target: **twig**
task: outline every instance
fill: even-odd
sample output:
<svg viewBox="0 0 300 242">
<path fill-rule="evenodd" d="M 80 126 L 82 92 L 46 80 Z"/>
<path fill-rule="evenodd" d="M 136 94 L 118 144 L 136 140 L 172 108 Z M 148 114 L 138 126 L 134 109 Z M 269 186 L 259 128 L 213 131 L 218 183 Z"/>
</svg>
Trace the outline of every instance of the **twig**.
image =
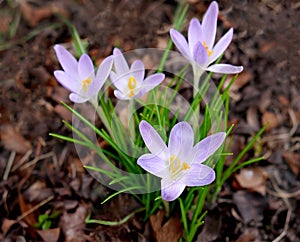
<svg viewBox="0 0 300 242">
<path fill-rule="evenodd" d="M 17 151 L 12 151 L 8 160 L 7 165 L 5 171 L 3 175 L 3 179 L 5 182 L 8 178 L 11 168 L 15 158 L 16 152 Z"/>
<path fill-rule="evenodd" d="M 45 159 L 51 157 L 55 155 L 54 152 L 51 151 L 51 152 L 41 155 L 35 158 L 21 167 L 21 170 L 23 170 L 35 164 L 39 161 L 43 159 Z"/>
<path fill-rule="evenodd" d="M 53 196 L 51 196 L 46 199 L 42 201 L 41 202 L 30 209 L 28 210 L 24 213 L 18 217 L 16 221 L 18 222 L 27 216 L 32 213 L 36 210 L 50 201 L 55 197 Z"/>
<path fill-rule="evenodd" d="M 25 161 L 29 158 L 32 153 L 32 150 L 28 150 L 16 165 L 12 168 L 12 172 L 16 171 L 18 168 L 22 166 Z"/>
<path fill-rule="evenodd" d="M 279 236 L 272 241 L 273 242 L 280 242 L 286 235 L 289 227 L 289 223 L 291 218 L 292 209 L 287 197 L 285 197 L 287 193 L 283 192 L 278 186 L 274 180 L 275 179 L 271 176 L 270 175 L 270 180 L 274 188 L 277 193 L 277 196 L 282 198 L 282 199 L 286 205 L 288 210 L 287 211 L 286 219 L 285 222 L 283 230 Z M 275 192 L 272 192 L 273 194 L 276 194 Z M 299 191 L 295 192 L 298 193 Z"/>
</svg>

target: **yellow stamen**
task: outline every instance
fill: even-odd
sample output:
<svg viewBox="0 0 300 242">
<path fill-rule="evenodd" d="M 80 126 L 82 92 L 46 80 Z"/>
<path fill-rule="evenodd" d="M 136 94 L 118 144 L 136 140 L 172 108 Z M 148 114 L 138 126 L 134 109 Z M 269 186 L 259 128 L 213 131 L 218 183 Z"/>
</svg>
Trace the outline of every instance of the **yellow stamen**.
<svg viewBox="0 0 300 242">
<path fill-rule="evenodd" d="M 86 92 L 91 84 L 91 82 L 92 82 L 90 77 L 82 81 L 82 84 L 81 82 L 84 92 Z"/>
<path fill-rule="evenodd" d="M 176 155 L 174 155 L 170 157 L 170 162 L 172 177 L 176 176 L 177 175 L 182 171 L 190 169 L 190 166 L 185 162 L 181 162 Z"/>
<path fill-rule="evenodd" d="M 135 87 L 136 89 L 137 84 L 136 80 L 133 76 L 130 76 L 129 80 L 128 78 L 128 87 L 130 91 L 130 92 L 128 96 L 131 97 L 135 96 L 134 91 Z"/>
<path fill-rule="evenodd" d="M 210 50 L 205 41 L 203 41 L 202 44 L 205 48 L 208 55 L 209 56 L 211 56 L 212 55 L 214 51 Z"/>
</svg>

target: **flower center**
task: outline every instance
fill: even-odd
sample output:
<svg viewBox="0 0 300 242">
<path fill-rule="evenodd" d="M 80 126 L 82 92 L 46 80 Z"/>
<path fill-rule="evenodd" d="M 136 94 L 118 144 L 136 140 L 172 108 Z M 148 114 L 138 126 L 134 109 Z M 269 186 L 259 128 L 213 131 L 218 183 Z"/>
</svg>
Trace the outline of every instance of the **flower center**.
<svg viewBox="0 0 300 242">
<path fill-rule="evenodd" d="M 81 84 L 83 88 L 84 92 L 86 92 L 91 84 L 91 82 L 92 82 L 90 77 L 86 79 L 81 82 Z"/>
<path fill-rule="evenodd" d="M 135 95 L 134 92 L 135 87 L 136 89 L 137 84 L 136 80 L 133 76 L 129 76 L 131 77 L 128 79 L 128 84 L 127 84 L 130 91 L 128 95 L 129 97 L 133 97 Z"/>
<path fill-rule="evenodd" d="M 173 178 L 181 172 L 185 170 L 187 170 L 191 167 L 185 162 L 181 162 L 177 156 L 176 155 L 172 155 L 170 158 L 170 163 L 171 175 Z"/>
<path fill-rule="evenodd" d="M 205 41 L 203 41 L 202 44 L 204 46 L 209 57 L 213 54 L 214 51 L 210 50 Z"/>
</svg>

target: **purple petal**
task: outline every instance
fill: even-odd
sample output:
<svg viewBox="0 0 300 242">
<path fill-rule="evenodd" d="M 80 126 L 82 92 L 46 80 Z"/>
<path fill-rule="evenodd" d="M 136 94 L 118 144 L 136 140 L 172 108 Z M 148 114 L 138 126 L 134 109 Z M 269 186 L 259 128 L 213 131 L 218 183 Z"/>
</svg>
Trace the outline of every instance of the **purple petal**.
<svg viewBox="0 0 300 242">
<path fill-rule="evenodd" d="M 231 28 L 218 42 L 213 49 L 213 53 L 210 57 L 209 60 L 209 64 L 213 62 L 217 59 L 218 59 L 221 54 L 225 51 L 231 42 L 233 35 L 233 28 Z"/>
<path fill-rule="evenodd" d="M 77 80 L 79 79 L 73 79 L 73 77 L 69 76 L 66 72 L 58 70 L 59 71 L 54 71 L 54 75 L 58 82 L 64 87 L 72 92 L 79 93 L 79 92 L 81 88 L 81 83 Z"/>
<path fill-rule="evenodd" d="M 154 128 L 147 122 L 143 120 L 142 122 L 141 120 L 139 127 L 141 135 L 147 147 L 152 154 L 156 155 L 162 159 L 163 160 L 167 160 L 169 159 L 169 155 L 168 150 L 166 145 Z"/>
<path fill-rule="evenodd" d="M 131 99 L 120 91 L 118 90 L 114 90 L 114 94 L 118 99 L 123 100 L 128 100 Z"/>
<path fill-rule="evenodd" d="M 81 80 L 84 80 L 88 78 L 92 78 L 93 81 L 94 77 L 94 66 L 92 61 L 88 55 L 86 54 L 84 54 L 80 57 L 78 65 L 78 69 L 79 75 Z"/>
<path fill-rule="evenodd" d="M 243 66 L 235 66 L 228 64 L 215 64 L 210 66 L 209 66 L 206 70 L 211 72 L 225 74 L 234 74 L 239 73 L 243 71 Z"/>
<path fill-rule="evenodd" d="M 138 158 L 137 163 L 139 165 L 145 170 L 152 174 L 161 178 L 166 177 L 168 174 L 168 164 L 166 164 L 166 162 L 162 160 L 157 156 L 152 154 L 145 154 Z"/>
<path fill-rule="evenodd" d="M 72 54 L 65 49 L 62 45 L 58 45 L 58 44 L 54 46 L 54 49 L 56 53 L 58 59 L 61 65 L 65 72 L 73 78 L 75 79 L 76 78 L 78 74 L 78 70 L 77 68 L 78 64 L 76 60 L 72 55 Z"/>
<path fill-rule="evenodd" d="M 190 59 L 191 59 L 191 52 L 190 52 L 188 44 L 184 36 L 180 33 L 174 29 L 171 29 L 170 31 L 170 35 L 172 40 L 176 46 L 177 48 L 185 58 Z"/>
<path fill-rule="evenodd" d="M 136 80 L 138 84 L 139 82 L 140 86 L 143 80 L 144 80 L 145 70 L 143 62 L 140 60 L 135 60 L 132 64 L 130 69 L 130 73 Z"/>
<path fill-rule="evenodd" d="M 168 146 L 170 153 L 171 156 L 175 155 L 176 156 L 183 162 L 185 162 L 189 163 L 189 155 L 190 153 L 191 155 L 194 142 L 194 133 L 192 127 L 186 122 L 178 122 L 172 129 L 170 133 L 169 142 Z"/>
<path fill-rule="evenodd" d="M 113 52 L 114 60 L 114 65 L 116 72 L 118 75 L 122 75 L 129 72 L 129 68 L 126 60 L 122 53 L 118 48 L 114 48 Z"/>
<path fill-rule="evenodd" d="M 91 83 L 90 87 L 88 90 L 87 94 L 88 96 L 92 96 L 97 94 L 104 84 L 104 83 L 108 77 L 109 73 L 110 74 L 113 62 L 113 58 L 114 57 L 110 56 L 106 58 L 102 61 L 102 62 L 98 68 L 95 80 Z"/>
<path fill-rule="evenodd" d="M 147 92 L 151 90 L 157 86 L 165 79 L 165 75 L 161 73 L 155 73 L 157 74 L 153 74 L 147 77 L 144 81 L 142 87 L 145 92 Z"/>
<path fill-rule="evenodd" d="M 186 185 L 187 186 L 202 186 L 207 185 L 211 183 L 215 180 L 215 173 L 213 169 L 205 165 L 199 164 L 192 164 L 190 168 L 184 175 L 180 181 Z"/>
<path fill-rule="evenodd" d="M 181 195 L 181 194 L 184 190 L 186 185 L 181 183 L 180 182 L 167 179 L 162 179 L 161 181 L 161 185 L 162 189 L 161 191 L 162 199 L 168 201 L 173 201 Z"/>
<path fill-rule="evenodd" d="M 75 103 L 83 103 L 89 100 L 89 98 L 87 97 L 83 97 L 75 93 L 71 93 L 69 96 L 70 100 Z"/>
<path fill-rule="evenodd" d="M 192 163 L 196 163 L 198 164 L 203 162 L 208 158 L 221 146 L 225 139 L 226 135 L 226 133 L 224 132 L 220 132 L 209 136 L 197 143 L 193 149 L 194 157 Z"/>
<path fill-rule="evenodd" d="M 194 49 L 196 43 L 204 41 L 203 40 L 202 26 L 198 20 L 199 19 L 194 18 L 190 21 L 190 23 L 188 31 L 188 41 L 190 52 L 191 53 L 193 53 Z"/>
<path fill-rule="evenodd" d="M 208 55 L 206 49 L 202 44 L 203 43 L 199 42 L 195 45 L 193 55 L 194 56 L 194 60 L 202 67 L 206 67 L 208 64 Z"/>
<path fill-rule="evenodd" d="M 218 6 L 217 2 L 213 1 L 210 5 L 203 18 L 202 24 L 204 41 L 205 41 L 210 50 L 214 47 L 213 46 L 215 39 L 217 26 L 218 10 Z"/>
</svg>

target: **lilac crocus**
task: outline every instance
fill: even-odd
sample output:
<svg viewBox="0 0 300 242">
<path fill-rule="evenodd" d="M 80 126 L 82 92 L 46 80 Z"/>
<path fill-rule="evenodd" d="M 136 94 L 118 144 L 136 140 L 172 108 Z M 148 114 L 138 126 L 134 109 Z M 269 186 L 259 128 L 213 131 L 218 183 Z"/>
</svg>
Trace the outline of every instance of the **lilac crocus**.
<svg viewBox="0 0 300 242">
<path fill-rule="evenodd" d="M 88 101 L 94 102 L 96 99 L 99 91 L 103 85 L 109 74 L 112 68 L 113 60 L 112 56 L 105 58 L 100 65 L 98 69 L 96 75 L 93 63 L 91 59 L 87 54 L 83 54 L 78 61 L 73 57 L 71 53 L 66 50 L 62 45 L 55 45 L 54 49 L 61 66 L 62 66 L 63 70 L 58 70 L 54 71 L 54 74 L 59 83 L 67 89 L 71 91 L 69 98 L 75 103 L 82 103 Z"/>
<path fill-rule="evenodd" d="M 145 71 L 144 63 L 140 60 L 135 60 L 132 64 L 130 69 L 122 53 L 119 49 L 115 48 L 113 52 L 115 73 L 113 70 L 110 74 L 111 81 L 117 89 L 113 92 L 117 98 L 122 100 L 126 100 L 138 98 L 142 96 L 147 92 L 151 90 L 161 83 L 164 79 L 165 75 L 161 73 L 153 74 L 144 79 Z"/>
<path fill-rule="evenodd" d="M 241 72 L 244 68 L 241 66 L 235 66 L 228 64 L 215 64 L 211 65 L 214 61 L 218 59 L 227 48 L 232 40 L 233 34 L 233 27 L 214 45 L 216 35 L 218 12 L 218 6 L 217 2 L 213 1 L 210 5 L 208 9 L 203 18 L 202 25 L 200 23 L 197 18 L 193 18 L 190 23 L 188 31 L 188 43 L 183 35 L 174 29 L 171 29 L 170 32 L 171 37 L 174 43 L 183 56 L 191 62 L 194 67 L 196 62 L 202 71 L 209 71 L 217 73 L 228 74 L 233 74 Z"/>
<path fill-rule="evenodd" d="M 187 185 L 188 186 L 202 186 L 207 185 L 214 181 L 215 177 L 215 173 L 213 169 L 208 166 L 201 164 L 211 156 L 222 144 L 226 136 L 225 132 L 220 132 L 209 136 L 194 145 L 194 133 L 192 127 L 186 122 L 180 122 L 175 125 L 171 131 L 167 148 L 163 140 L 151 125 L 145 121 L 141 121 L 139 128 L 142 137 L 151 154 L 145 154 L 138 158 L 137 164 L 150 173 L 161 178 L 161 191 L 162 199 L 168 201 L 172 201 L 179 197 Z"/>
</svg>

